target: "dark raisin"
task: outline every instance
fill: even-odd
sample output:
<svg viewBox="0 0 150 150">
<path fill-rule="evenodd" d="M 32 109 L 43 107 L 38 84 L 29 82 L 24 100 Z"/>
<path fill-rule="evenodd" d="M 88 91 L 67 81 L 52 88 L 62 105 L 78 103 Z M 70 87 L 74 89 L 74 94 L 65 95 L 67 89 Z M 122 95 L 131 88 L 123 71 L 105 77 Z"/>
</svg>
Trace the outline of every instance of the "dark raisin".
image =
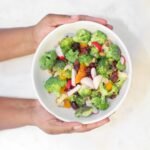
<svg viewBox="0 0 150 150">
<path fill-rule="evenodd" d="M 81 54 L 88 54 L 88 53 L 90 49 L 89 47 L 85 47 L 80 49 Z"/>
<path fill-rule="evenodd" d="M 116 68 L 117 61 L 113 61 L 111 65 L 111 69 L 114 71 L 116 71 L 117 70 L 117 66 Z"/>
<path fill-rule="evenodd" d="M 114 93 L 109 97 L 112 99 L 116 98 L 116 95 Z"/>
<path fill-rule="evenodd" d="M 75 50 L 80 50 L 80 43 L 76 42 L 75 41 L 72 45 L 72 49 Z"/>
<path fill-rule="evenodd" d="M 77 103 L 73 101 L 72 103 L 71 101 L 71 105 L 73 109 L 78 109 L 79 108 L 77 104 L 75 104 Z"/>
<path fill-rule="evenodd" d="M 75 61 L 74 64 L 74 68 L 77 72 L 79 70 L 80 64 L 78 61 Z"/>
<path fill-rule="evenodd" d="M 115 83 L 118 79 L 118 73 L 119 72 L 115 71 L 111 73 L 113 74 L 110 75 L 110 80 Z"/>
<path fill-rule="evenodd" d="M 96 67 L 96 63 L 90 63 L 89 67 L 92 67 L 90 68 L 94 67 L 95 68 Z"/>
<path fill-rule="evenodd" d="M 86 70 L 86 72 L 87 76 L 91 76 L 91 67 L 87 67 Z"/>
</svg>

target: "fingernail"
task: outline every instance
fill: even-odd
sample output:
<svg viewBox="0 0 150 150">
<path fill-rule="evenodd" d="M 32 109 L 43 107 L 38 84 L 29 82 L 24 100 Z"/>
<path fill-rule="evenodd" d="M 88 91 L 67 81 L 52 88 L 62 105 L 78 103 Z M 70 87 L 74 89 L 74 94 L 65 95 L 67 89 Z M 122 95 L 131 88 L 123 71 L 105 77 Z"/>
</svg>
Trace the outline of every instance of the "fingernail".
<svg viewBox="0 0 150 150">
<path fill-rule="evenodd" d="M 76 125 L 78 126 L 74 126 L 73 129 L 76 130 L 82 128 L 82 125 Z"/>
</svg>

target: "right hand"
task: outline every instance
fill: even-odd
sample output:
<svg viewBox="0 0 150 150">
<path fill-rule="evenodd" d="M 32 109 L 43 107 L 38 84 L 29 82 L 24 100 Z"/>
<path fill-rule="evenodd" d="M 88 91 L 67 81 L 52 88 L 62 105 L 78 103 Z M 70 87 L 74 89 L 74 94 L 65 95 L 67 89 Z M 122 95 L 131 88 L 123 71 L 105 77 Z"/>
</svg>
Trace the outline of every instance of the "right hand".
<svg viewBox="0 0 150 150">
<path fill-rule="evenodd" d="M 38 127 L 44 131 L 45 132 L 49 134 L 58 134 L 67 133 L 80 132 L 84 132 L 92 130 L 101 126 L 109 122 L 109 118 L 107 118 L 101 121 L 95 122 L 97 123 L 87 124 L 83 124 L 76 122 L 65 122 L 58 119 L 54 116 L 48 112 L 42 107 L 38 101 L 35 101 L 34 104 L 34 106 L 31 112 L 32 124 Z"/>
</svg>

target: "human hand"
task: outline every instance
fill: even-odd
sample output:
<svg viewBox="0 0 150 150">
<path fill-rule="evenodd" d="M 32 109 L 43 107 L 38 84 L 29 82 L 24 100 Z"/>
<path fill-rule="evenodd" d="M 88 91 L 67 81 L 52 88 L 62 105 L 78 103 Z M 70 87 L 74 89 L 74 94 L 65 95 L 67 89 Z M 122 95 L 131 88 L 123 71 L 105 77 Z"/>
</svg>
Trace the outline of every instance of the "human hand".
<svg viewBox="0 0 150 150">
<path fill-rule="evenodd" d="M 91 21 L 93 21 L 101 24 L 111 29 L 113 28 L 112 26 L 108 24 L 107 20 L 100 18 L 93 17 L 89 16 L 82 15 L 74 16 L 60 15 L 52 14 L 48 14 L 48 15 L 44 17 L 41 21 L 34 26 L 33 27 L 33 36 L 35 43 L 36 47 L 47 34 L 56 28 L 60 25 L 68 23 L 70 23 L 82 20 Z"/>
<path fill-rule="evenodd" d="M 49 134 L 58 134 L 67 133 L 80 132 L 84 132 L 89 131 L 98 127 L 104 125 L 104 124 L 109 122 L 109 118 L 107 118 L 101 121 L 95 123 L 89 124 L 83 124 L 76 122 L 65 122 L 58 119 L 48 112 L 42 107 L 38 101 L 35 101 L 35 103 L 31 113 L 31 116 L 32 124 L 38 127 L 44 131 L 45 132 Z"/>
</svg>

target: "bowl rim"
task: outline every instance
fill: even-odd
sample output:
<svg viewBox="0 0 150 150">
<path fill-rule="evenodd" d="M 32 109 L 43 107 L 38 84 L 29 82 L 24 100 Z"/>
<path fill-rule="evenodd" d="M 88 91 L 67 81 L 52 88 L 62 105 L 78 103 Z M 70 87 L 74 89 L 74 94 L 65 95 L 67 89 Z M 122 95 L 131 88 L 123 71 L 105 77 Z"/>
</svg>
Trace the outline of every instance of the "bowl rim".
<svg viewBox="0 0 150 150">
<path fill-rule="evenodd" d="M 59 116 L 49 109 L 45 105 L 42 100 L 42 99 L 38 93 L 35 85 L 34 76 L 34 67 L 36 62 L 36 58 L 38 54 L 39 50 L 40 52 L 41 47 L 46 40 L 53 34 L 55 34 L 55 32 L 64 28 L 65 27 L 75 24 L 86 23 L 98 25 L 105 30 L 115 37 L 116 41 L 121 44 L 128 58 L 128 66 L 129 70 L 128 79 L 128 83 L 125 92 L 120 100 L 115 107 L 106 114 L 101 117 L 94 118 L 93 120 L 81 122 L 83 124 L 87 124 L 96 122 L 104 119 L 110 116 L 116 112 L 116 111 L 121 105 L 124 101 L 128 93 L 131 86 L 132 76 L 132 63 L 131 58 L 127 49 L 125 45 L 118 35 L 113 31 L 101 24 L 91 21 L 78 21 L 76 22 L 64 24 L 58 27 L 52 31 L 48 33 L 40 43 L 37 48 L 35 54 L 34 54 L 31 68 L 31 72 L 32 84 L 34 91 L 40 103 L 46 110 L 57 118 L 63 121 L 69 122 L 71 121 L 67 119 Z"/>
</svg>

